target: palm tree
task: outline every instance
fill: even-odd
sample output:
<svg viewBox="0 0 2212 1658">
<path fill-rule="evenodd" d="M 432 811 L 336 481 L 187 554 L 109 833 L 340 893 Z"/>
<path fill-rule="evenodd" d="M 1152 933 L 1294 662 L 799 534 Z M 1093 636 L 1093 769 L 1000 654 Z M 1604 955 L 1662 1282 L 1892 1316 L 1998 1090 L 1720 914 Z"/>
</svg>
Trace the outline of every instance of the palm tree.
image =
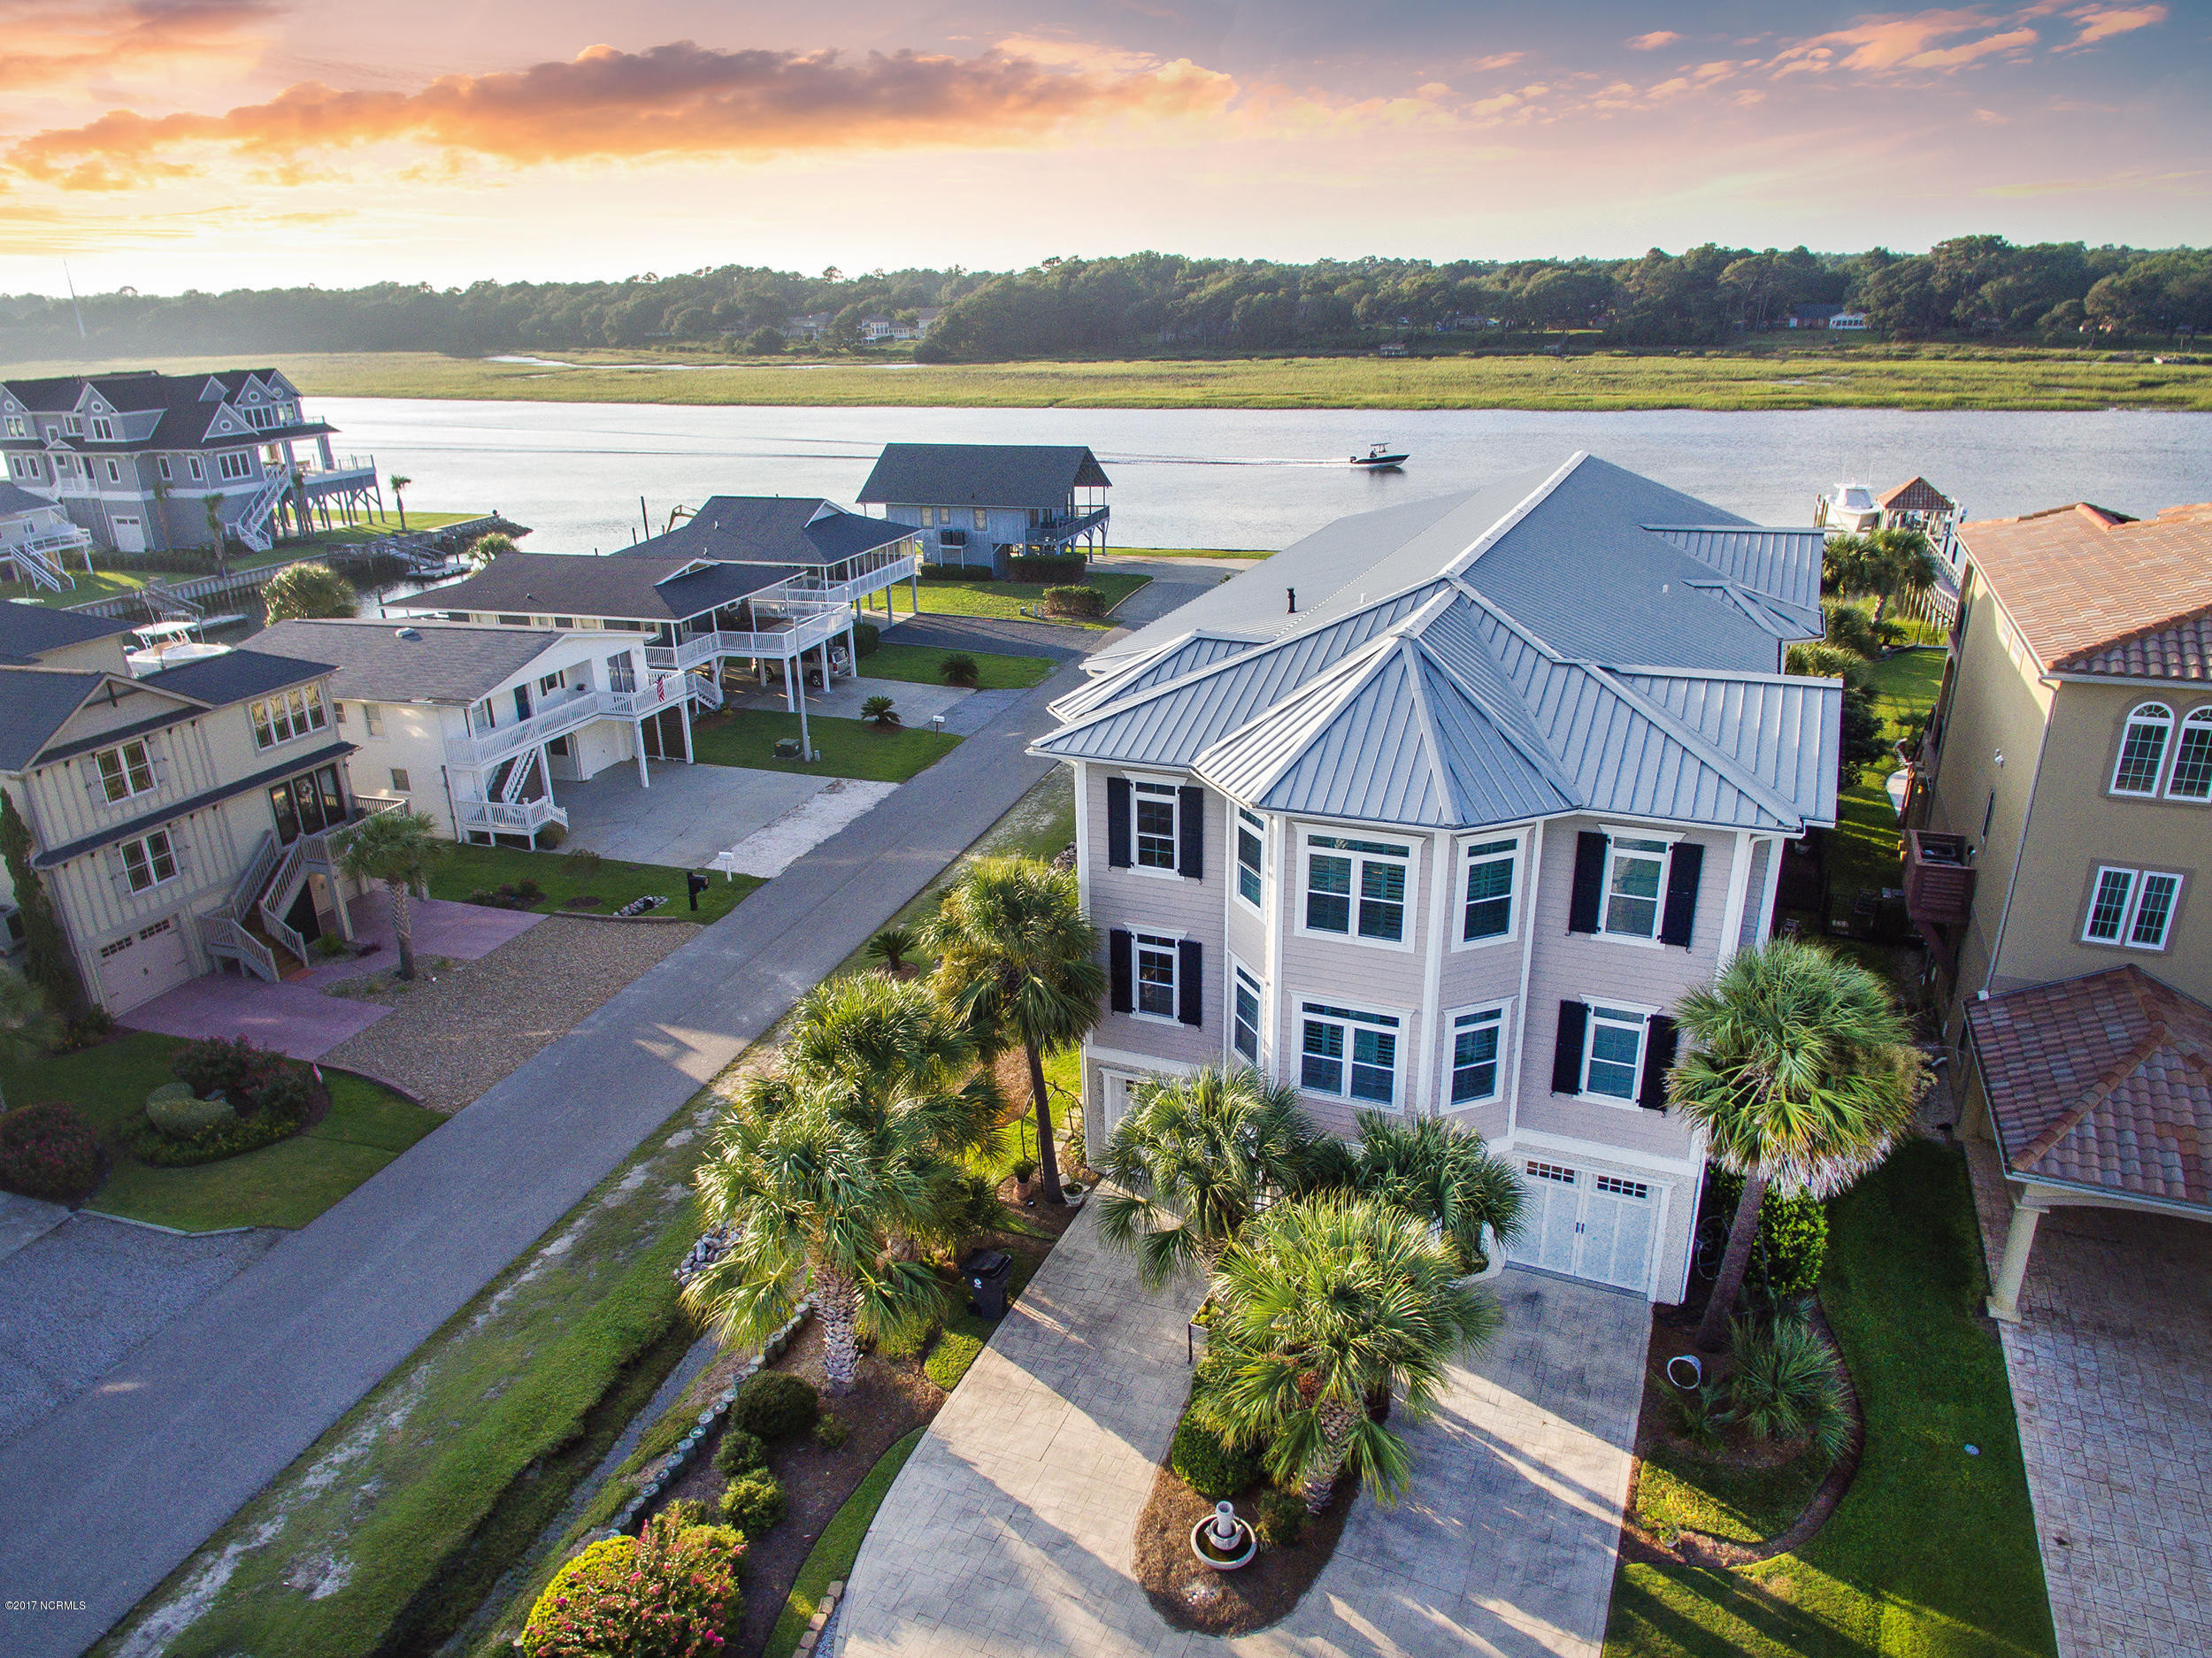
<svg viewBox="0 0 2212 1658">
<path fill-rule="evenodd" d="M 399 977 L 411 981 L 416 977 L 410 904 L 410 893 L 426 884 L 432 864 L 441 849 L 433 819 L 426 813 L 391 810 L 373 815 L 355 825 L 340 855 L 340 869 L 352 879 L 382 881 L 389 893 L 394 927 L 400 958 Z"/>
<path fill-rule="evenodd" d="M 1727 1248 L 1696 1339 L 1706 1351 L 1719 1351 L 1744 1277 L 1768 1186 L 1832 1197 L 1879 1164 L 1913 1121 L 1922 1073 L 1921 1062 L 1887 989 L 1863 968 L 1808 941 L 1779 937 L 1733 956 L 1713 985 L 1693 989 L 1679 999 L 1675 1014 L 1688 1044 L 1669 1076 L 1669 1098 L 1709 1135 L 1709 1155 L 1745 1178 Z"/>
<path fill-rule="evenodd" d="M 1432 1408 L 1450 1362 L 1487 1344 L 1501 1322 L 1494 1302 L 1464 1281 L 1455 1249 L 1416 1216 L 1376 1198 L 1333 1192 L 1275 1206 L 1249 1224 L 1218 1263 L 1208 1363 L 1220 1378 L 1196 1405 L 1202 1421 L 1235 1445 L 1265 1444 L 1268 1470 L 1281 1483 L 1297 1482 L 1311 1513 L 1326 1508 L 1341 1473 L 1349 1468 L 1383 1501 L 1393 1499 L 1407 1479 L 1411 1460 L 1402 1439 L 1371 1416 L 1370 1401 L 1400 1392 L 1405 1417 L 1417 1417 Z"/>
<path fill-rule="evenodd" d="M 281 620 L 302 618 L 342 618 L 355 616 L 359 605 L 359 594 L 344 577 L 324 564 L 299 563 L 284 567 L 264 586 L 262 594 L 265 618 L 272 625 Z"/>
<path fill-rule="evenodd" d="M 208 494 L 203 497 L 204 510 L 211 535 L 211 549 L 217 563 L 219 575 L 227 575 L 227 538 L 221 513 L 224 498 L 220 494 Z"/>
<path fill-rule="evenodd" d="M 1106 986 L 1096 929 L 1081 912 L 1073 877 L 1032 858 L 981 858 L 947 892 L 938 911 L 923 928 L 923 947 L 939 957 L 931 987 L 966 1024 L 985 1062 L 1012 1047 L 1023 1048 L 1027 1060 L 1047 1203 L 1064 1204 L 1043 1065 L 1044 1051 L 1079 1041 L 1094 1025 Z"/>
<path fill-rule="evenodd" d="M 1188 1077 L 1153 1079 L 1141 1088 L 1136 1103 L 1116 1127 L 1098 1167 L 1110 1189 L 1100 1197 L 1100 1235 L 1111 1246 L 1137 1250 L 1143 1282 L 1156 1289 L 1180 1270 L 1195 1266 L 1210 1278 L 1223 1250 L 1271 1195 L 1298 1190 L 1311 1162 L 1317 1134 L 1292 1086 L 1270 1081 L 1248 1067 L 1226 1072 L 1210 1066 Z"/>
<path fill-rule="evenodd" d="M 1520 1236 L 1526 1200 L 1525 1188 L 1508 1161 L 1491 1153 L 1481 1137 L 1433 1117 L 1409 1123 L 1368 1110 L 1358 1117 L 1360 1143 L 1352 1159 L 1350 1185 L 1360 1193 L 1382 1200 L 1419 1217 L 1453 1242 L 1466 1269 L 1485 1253 L 1482 1233 L 1486 1225 L 1502 1244 Z"/>
<path fill-rule="evenodd" d="M 1878 627 L 1889 605 L 1901 596 L 1926 593 L 1939 582 L 1941 566 L 1925 534 L 1917 529 L 1896 527 L 1833 538 L 1824 549 L 1824 568 L 1836 587 L 1847 595 L 1876 596 L 1877 603 L 1870 621 Z"/>
<path fill-rule="evenodd" d="M 403 495 L 404 489 L 412 485 L 411 478 L 403 474 L 395 473 L 390 476 L 388 482 L 393 492 L 400 522 L 401 533 L 406 533 L 407 526 L 404 510 Z"/>
<path fill-rule="evenodd" d="M 797 1003 L 793 1032 L 784 1048 L 780 1071 L 787 1099 L 810 1090 L 857 1121 L 872 1121 L 892 1109 L 914 1111 L 933 1154 L 950 1159 L 991 1149 L 1005 1101 L 994 1077 L 977 1068 L 977 1046 L 970 1032 L 922 985 L 867 973 L 833 979 L 818 986 Z"/>
<path fill-rule="evenodd" d="M 894 1109 L 868 1122 L 841 1108 L 841 1100 L 801 1082 L 785 1108 L 764 1118 L 741 1109 L 726 1117 L 695 1179 L 703 1218 L 733 1240 L 728 1249 L 686 1284 L 683 1301 L 728 1341 L 758 1342 L 789 1319 L 802 1296 L 810 1296 L 823 1328 L 825 1381 L 833 1395 L 849 1392 L 856 1379 L 861 1336 L 894 1337 L 917 1332 L 941 1312 L 945 1289 L 934 1271 L 892 1247 L 895 1238 L 933 1233 L 959 1194 L 956 1170 L 931 1150 L 920 1115 Z"/>
<path fill-rule="evenodd" d="M 502 532 L 488 532 L 472 541 L 463 556 L 463 562 L 472 573 L 480 573 L 490 565 L 495 559 L 518 551 L 518 546 L 511 537 Z"/>
</svg>

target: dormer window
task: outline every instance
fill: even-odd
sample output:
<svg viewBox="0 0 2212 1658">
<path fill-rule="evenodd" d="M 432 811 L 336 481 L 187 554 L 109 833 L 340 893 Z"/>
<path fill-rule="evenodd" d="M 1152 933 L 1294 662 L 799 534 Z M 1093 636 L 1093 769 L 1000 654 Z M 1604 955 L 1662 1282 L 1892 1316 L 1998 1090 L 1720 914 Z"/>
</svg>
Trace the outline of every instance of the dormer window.
<svg viewBox="0 0 2212 1658">
<path fill-rule="evenodd" d="M 113 441 L 115 437 L 112 423 L 108 418 L 95 417 L 91 423 L 92 436 L 97 441 Z"/>
</svg>

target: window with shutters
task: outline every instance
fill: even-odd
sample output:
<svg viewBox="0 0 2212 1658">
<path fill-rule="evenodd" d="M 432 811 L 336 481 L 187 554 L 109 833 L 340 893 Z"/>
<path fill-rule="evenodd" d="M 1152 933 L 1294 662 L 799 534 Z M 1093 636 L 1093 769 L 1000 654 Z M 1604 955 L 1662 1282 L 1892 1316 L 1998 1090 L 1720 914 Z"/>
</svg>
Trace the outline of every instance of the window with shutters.
<svg viewBox="0 0 2212 1658">
<path fill-rule="evenodd" d="M 172 839 L 166 831 L 156 831 L 140 839 L 124 843 L 120 849 L 127 880 L 132 893 L 143 892 L 174 879 L 179 870 Z"/>
<path fill-rule="evenodd" d="M 1260 1060 L 1261 987 L 1257 979 L 1240 964 L 1233 964 L 1232 979 L 1232 1043 L 1235 1052 L 1248 1063 L 1256 1066 Z"/>
<path fill-rule="evenodd" d="M 143 741 L 133 741 L 97 753 L 95 757 L 102 794 L 108 803 L 119 802 L 154 788 L 155 776 L 147 746 Z"/>
<path fill-rule="evenodd" d="M 1238 808 L 1233 827 L 1235 841 L 1237 877 L 1235 889 L 1240 899 L 1256 910 L 1263 908 L 1264 884 L 1264 821 L 1246 809 Z"/>
<path fill-rule="evenodd" d="M 1658 931 L 1668 855 L 1672 842 L 1667 839 L 1609 832 L 1600 931 L 1609 937 L 1655 941 Z"/>
<path fill-rule="evenodd" d="M 2102 865 L 2097 871 L 2082 933 L 2083 942 L 2156 951 L 2164 950 L 2170 939 L 2184 877 L 2177 873 Z"/>
<path fill-rule="evenodd" d="M 1591 1003 L 1586 1034 L 1582 1092 L 1586 1096 L 1633 1102 L 1639 1091 L 1649 1009 L 1624 1008 Z"/>
<path fill-rule="evenodd" d="M 1136 868 L 1171 873 L 1176 871 L 1179 838 L 1177 829 L 1178 789 L 1174 786 L 1136 781 L 1132 787 L 1134 861 Z"/>
<path fill-rule="evenodd" d="M 1300 931 L 1310 934 L 1348 937 L 1360 941 L 1408 948 L 1407 914 L 1409 902 L 1411 846 L 1310 833 L 1303 837 L 1305 889 Z"/>
<path fill-rule="evenodd" d="M 1402 1016 L 1362 1010 L 1332 1004 L 1302 1003 L 1301 1085 L 1307 1091 L 1395 1110 L 1398 1107 Z"/>
<path fill-rule="evenodd" d="M 1505 1007 L 1502 1004 L 1458 1013 L 1450 1020 L 1449 1103 L 1454 1108 L 1475 1105 L 1497 1098 L 1500 1091 L 1500 1058 Z"/>
<path fill-rule="evenodd" d="M 1135 937 L 1135 1011 L 1138 1015 L 1173 1022 L 1178 1018 L 1178 960 L 1179 939 L 1139 933 Z"/>
<path fill-rule="evenodd" d="M 1524 856 L 1524 840 L 1518 835 L 1478 841 L 1463 847 L 1464 871 L 1457 948 L 1510 941 L 1517 934 L 1519 876 Z"/>
</svg>

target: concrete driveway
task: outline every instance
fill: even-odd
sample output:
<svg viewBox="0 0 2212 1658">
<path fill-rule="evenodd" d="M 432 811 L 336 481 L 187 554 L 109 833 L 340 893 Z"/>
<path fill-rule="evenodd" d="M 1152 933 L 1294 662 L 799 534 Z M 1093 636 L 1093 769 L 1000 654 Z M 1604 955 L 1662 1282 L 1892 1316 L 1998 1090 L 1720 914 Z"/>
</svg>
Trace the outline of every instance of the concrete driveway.
<svg viewBox="0 0 2212 1658">
<path fill-rule="evenodd" d="M 1321 1578 L 1289 1618 L 1269 1631 L 1223 1642 L 1167 1629 L 1133 1577 L 1133 1529 L 1187 1392 L 1184 1320 L 1198 1294 L 1145 1293 L 1125 1255 L 1105 1252 L 1087 1216 L 1070 1230 L 935 1421 L 887 1495 L 855 1565 L 839 1631 L 841 1658 L 955 1658 L 972 1652 L 1124 1658 L 1222 1649 L 1256 1658 L 1427 1657 L 1446 1653 L 1596 1655 L 1601 1646 L 1641 1386 L 1649 1312 L 1640 1300 L 1515 1268 L 1493 1283 L 1507 1316 L 1502 1337 L 1475 1365 L 1455 1369 L 1437 1416 L 1407 1432 L 1417 1466 L 1415 1487 L 1394 1511 L 1362 1499 Z"/>
<path fill-rule="evenodd" d="M 833 779 L 669 760 L 648 761 L 653 787 L 641 789 L 631 764 L 611 767 L 588 781 L 555 783 L 555 798 L 569 813 L 568 848 L 587 848 L 610 858 L 684 869 L 704 869 L 715 857 L 798 807 L 825 788 Z"/>
</svg>

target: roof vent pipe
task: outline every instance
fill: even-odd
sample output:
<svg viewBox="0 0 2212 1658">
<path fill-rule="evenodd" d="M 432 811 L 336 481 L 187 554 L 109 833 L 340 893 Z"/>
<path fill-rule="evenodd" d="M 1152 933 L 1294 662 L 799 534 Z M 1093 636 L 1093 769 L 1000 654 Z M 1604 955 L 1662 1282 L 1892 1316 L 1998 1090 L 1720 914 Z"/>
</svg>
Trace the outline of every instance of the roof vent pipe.
<svg viewBox="0 0 2212 1658">
<path fill-rule="evenodd" d="M 1294 587 L 1286 588 L 1287 603 L 1287 613 L 1293 614 L 1296 613 L 1296 595 Z"/>
</svg>

